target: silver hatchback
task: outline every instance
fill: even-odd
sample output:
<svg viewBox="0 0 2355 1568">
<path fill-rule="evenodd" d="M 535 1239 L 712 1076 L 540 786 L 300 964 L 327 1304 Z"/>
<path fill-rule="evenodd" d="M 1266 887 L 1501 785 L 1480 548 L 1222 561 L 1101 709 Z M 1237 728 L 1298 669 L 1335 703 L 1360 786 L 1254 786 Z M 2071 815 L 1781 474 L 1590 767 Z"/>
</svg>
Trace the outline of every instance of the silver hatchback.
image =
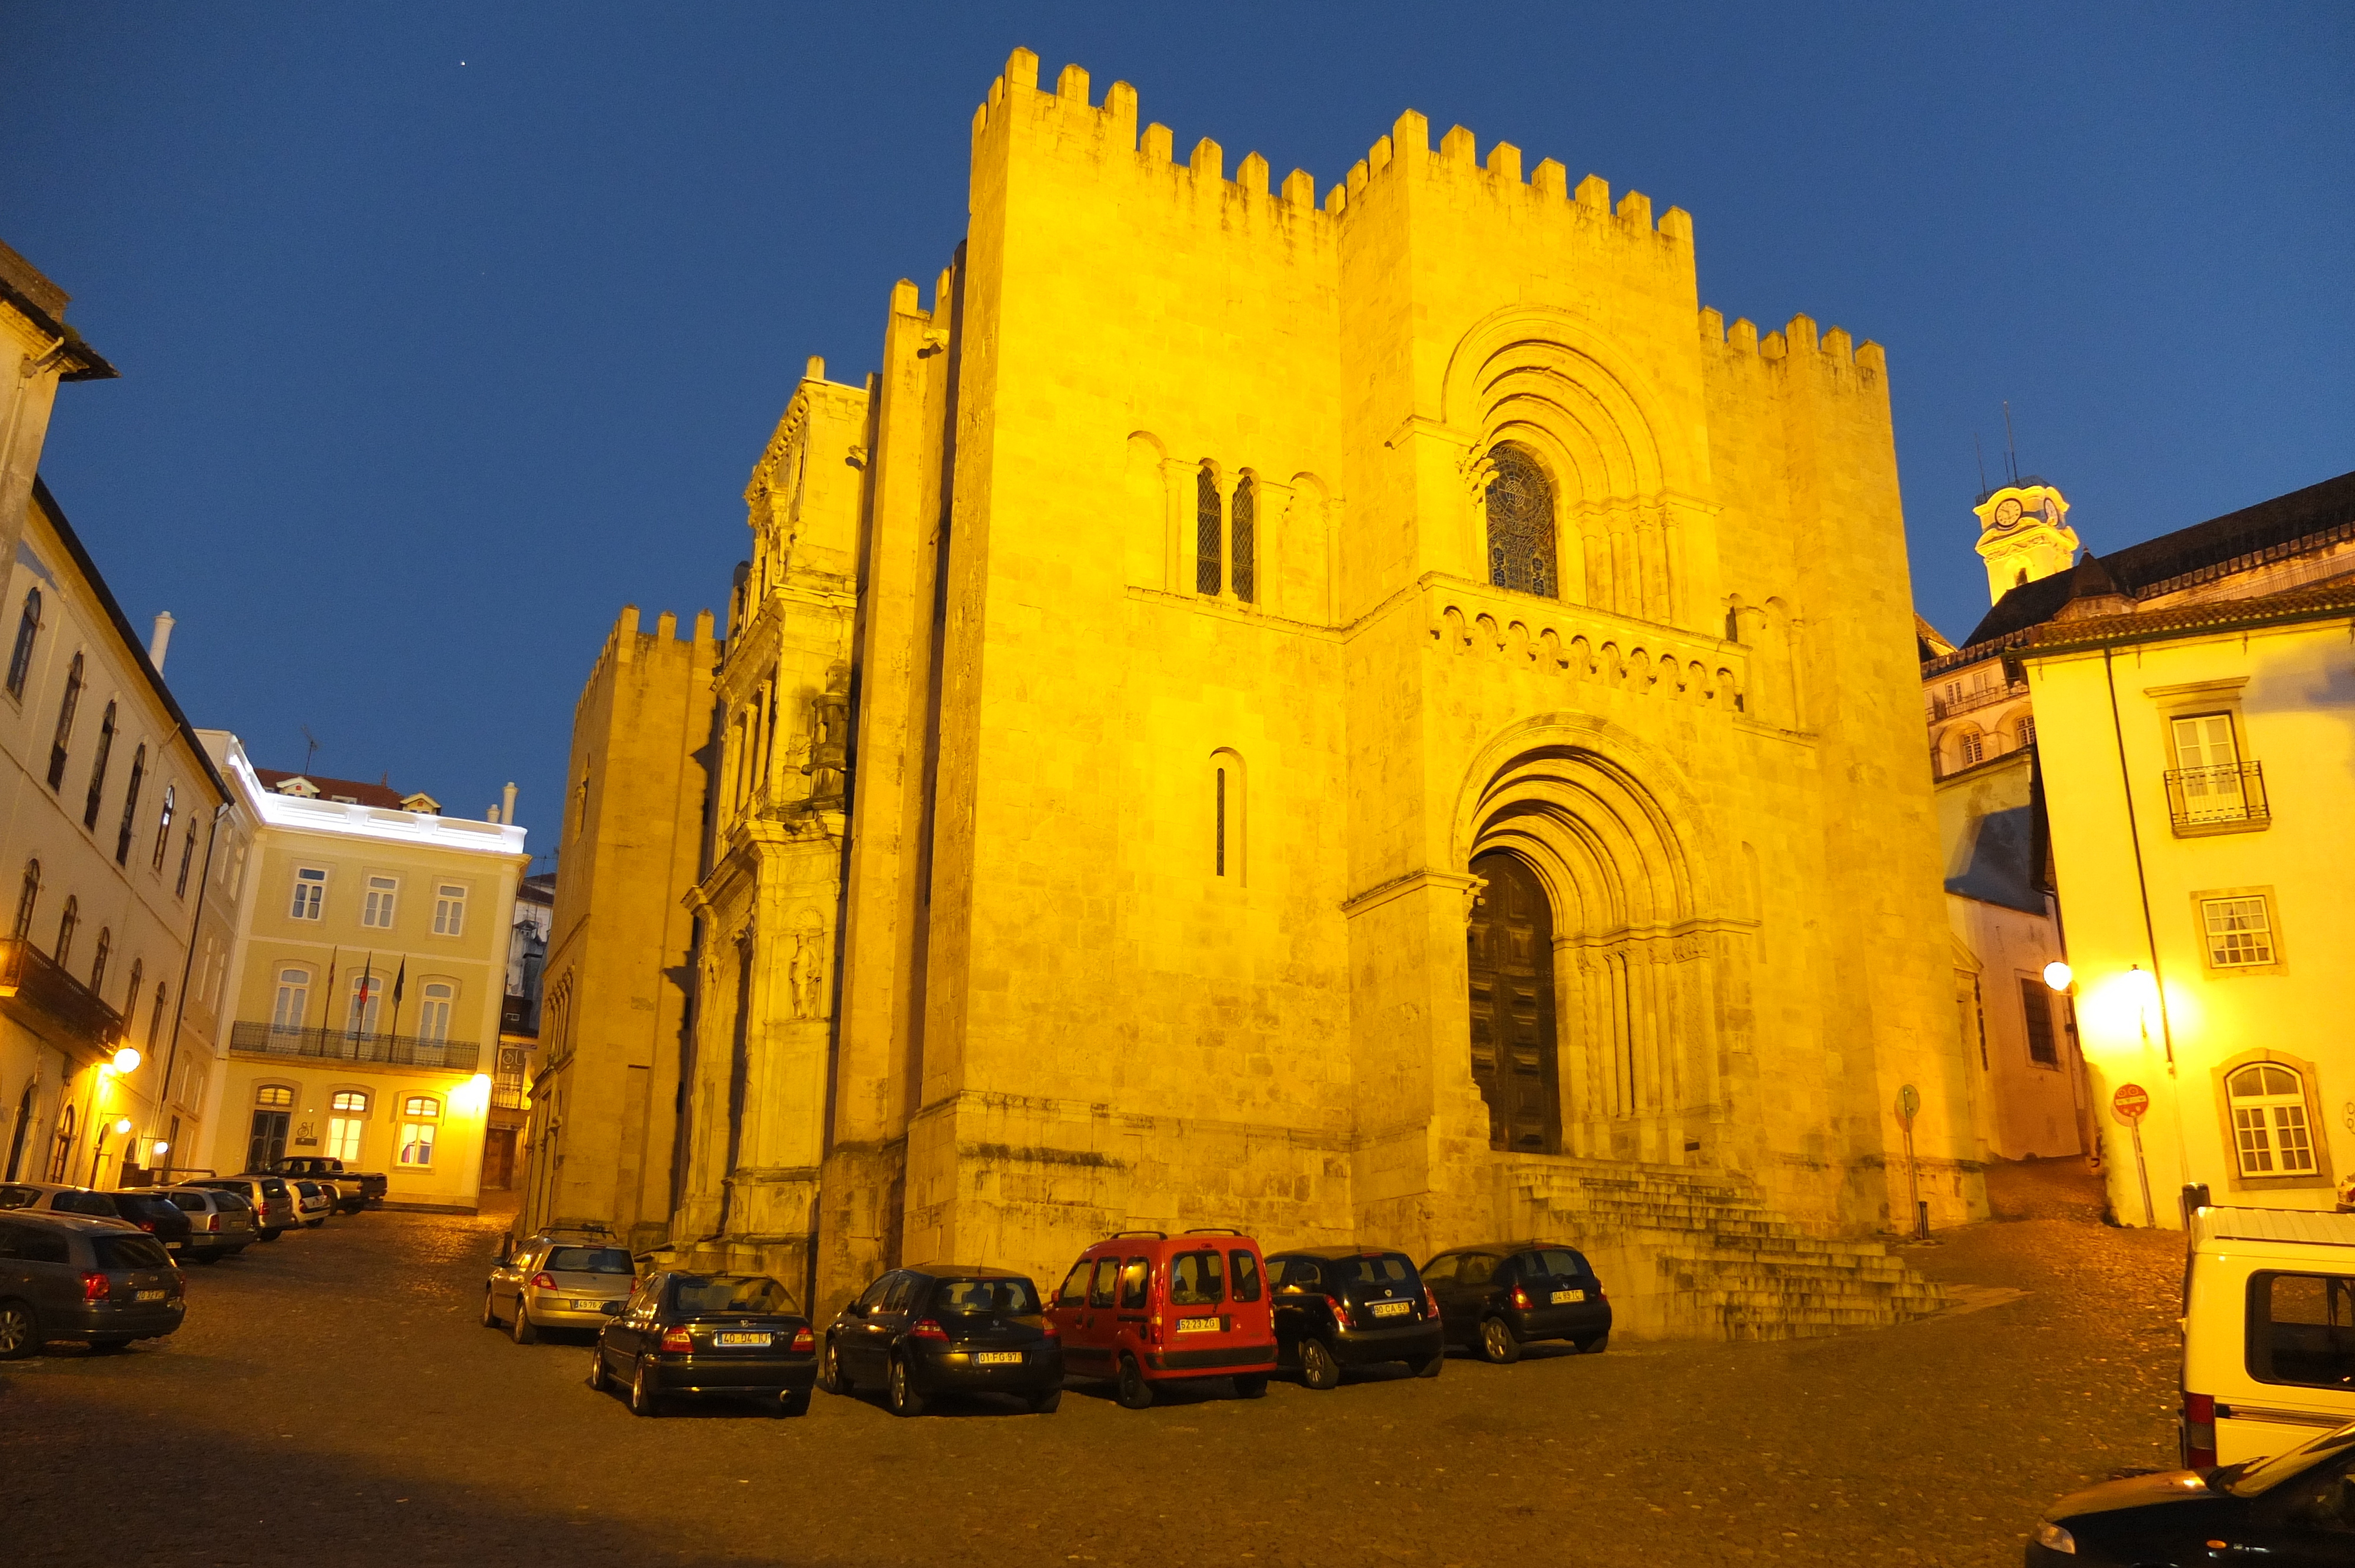
<svg viewBox="0 0 2355 1568">
<path fill-rule="evenodd" d="M 506 1320 L 517 1343 L 531 1343 L 543 1327 L 598 1331 L 611 1318 L 607 1304 L 626 1302 L 636 1282 L 630 1251 L 596 1235 L 560 1235 L 527 1237 L 496 1262 L 487 1279 L 482 1321 L 492 1328 Z"/>
<path fill-rule="evenodd" d="M 222 1257 L 235 1255 L 258 1238 L 253 1209 L 245 1199 L 233 1192 L 185 1186 L 155 1188 L 155 1194 L 167 1200 L 188 1215 L 192 1233 L 185 1246 L 186 1255 L 203 1264 L 216 1263 Z"/>
</svg>

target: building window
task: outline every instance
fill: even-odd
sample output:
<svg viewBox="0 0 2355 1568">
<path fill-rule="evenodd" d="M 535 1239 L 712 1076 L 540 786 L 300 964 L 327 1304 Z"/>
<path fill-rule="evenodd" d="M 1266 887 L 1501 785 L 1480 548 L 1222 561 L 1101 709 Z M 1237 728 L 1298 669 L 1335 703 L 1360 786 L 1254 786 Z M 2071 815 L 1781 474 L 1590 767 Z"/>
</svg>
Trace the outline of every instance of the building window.
<svg viewBox="0 0 2355 1568">
<path fill-rule="evenodd" d="M 2245 773 L 2239 756 L 2233 715 L 2229 711 L 2177 716 L 2170 720 L 2170 737 L 2177 765 L 2173 783 L 2180 797 L 2177 817 L 2189 826 L 2217 822 L 2238 823 L 2252 816 Z"/>
<path fill-rule="evenodd" d="M 1959 744 L 1962 764 L 1966 767 L 1974 766 L 1984 760 L 1986 754 L 1985 736 L 1980 732 L 1974 729 L 1965 731 L 1960 739 Z"/>
<path fill-rule="evenodd" d="M 1227 770 L 1220 767 L 1215 772 L 1215 874 L 1223 877 L 1226 872 L 1227 826 Z"/>
<path fill-rule="evenodd" d="M 126 1028 L 135 1024 L 135 1010 L 140 998 L 144 980 L 144 960 L 134 959 L 131 970 L 125 1002 Z M 151 1053 L 156 1045 L 156 1037 L 152 1028 L 147 1038 Z"/>
<path fill-rule="evenodd" d="M 432 928 L 434 934 L 457 938 L 463 931 L 467 890 L 464 885 L 442 885 L 437 887 L 436 907 Z"/>
<path fill-rule="evenodd" d="M 2032 716 L 2023 715 L 2018 722 L 2017 728 L 2019 746 L 2022 748 L 2033 747 L 2036 742 L 2036 732 L 2035 722 Z"/>
<path fill-rule="evenodd" d="M 2243 1177 L 2313 1174 L 2318 1169 L 2310 1131 L 2303 1075 L 2282 1064 L 2264 1063 L 2245 1066 L 2228 1076 L 2227 1090 L 2240 1172 Z"/>
<path fill-rule="evenodd" d="M 106 776 L 110 765 L 112 746 L 117 731 L 118 704 L 110 701 L 103 713 L 101 731 L 86 798 L 83 821 L 86 829 L 94 832 L 99 818 Z"/>
<path fill-rule="evenodd" d="M 1205 461 L 1197 471 L 1197 593 L 1216 597 L 1220 591 L 1223 584 L 1222 546 L 1223 520 L 1218 482 L 1212 465 Z"/>
<path fill-rule="evenodd" d="M 37 858 L 27 862 L 22 879 L 19 903 L 12 935 L 20 939 L 29 938 L 41 885 L 41 867 Z"/>
<path fill-rule="evenodd" d="M 146 757 L 146 747 L 143 744 L 135 749 L 128 782 L 123 814 L 119 827 L 115 855 L 118 864 L 127 864 L 127 857 L 133 839 L 139 796 L 143 785 Z"/>
<path fill-rule="evenodd" d="M 1209 785 L 1212 810 L 1213 872 L 1217 877 L 1232 877 L 1240 885 L 1245 870 L 1244 845 L 1246 795 L 1245 776 L 1241 757 L 1231 749 L 1222 748 L 1212 754 Z"/>
<path fill-rule="evenodd" d="M 28 676 L 41 619 L 42 599 L 38 588 L 28 589 L 22 609 L 6 678 L 7 694 L 13 698 L 21 699 Z"/>
<path fill-rule="evenodd" d="M 316 921 L 321 918 L 327 871 L 317 868 L 299 868 L 295 874 L 290 919 Z"/>
<path fill-rule="evenodd" d="M 92 965 L 90 984 L 91 991 L 102 999 L 106 969 L 111 956 L 112 943 L 111 928 L 102 927 L 98 938 Z"/>
<path fill-rule="evenodd" d="M 1521 448 L 1509 444 L 1497 447 L 1488 458 L 1495 476 L 1486 491 L 1490 580 L 1495 587 L 1556 598 L 1554 505 L 1550 482 L 1534 457 Z"/>
<path fill-rule="evenodd" d="M 2032 1062 L 2041 1065 L 2059 1066 L 2060 1060 L 2052 1016 L 2053 994 L 2040 978 L 2021 977 L 2019 982 L 2026 1023 L 2029 1054 Z"/>
<path fill-rule="evenodd" d="M 58 938 L 53 957 L 61 969 L 69 965 L 72 945 L 79 922 L 78 898 L 69 895 L 61 916 Z"/>
<path fill-rule="evenodd" d="M 368 1095 L 359 1091 L 337 1091 L 331 1097 L 327 1156 L 347 1162 L 357 1162 L 361 1158 L 361 1145 L 368 1106 Z"/>
<path fill-rule="evenodd" d="M 165 984 L 159 982 L 155 990 L 152 1012 L 149 1036 L 152 1049 L 158 1043 L 170 1044 L 163 1041 L 165 1014 L 166 1011 L 168 989 Z M 197 1097 L 190 1097 L 183 1102 L 193 1106 L 198 1102 Z M 200 1086 L 202 1080 L 202 1070 L 200 1066 L 196 1073 L 196 1080 Z"/>
<path fill-rule="evenodd" d="M 447 1040 L 455 989 L 449 981 L 428 981 L 424 987 L 418 1030 L 419 1039 L 442 1043 Z"/>
<path fill-rule="evenodd" d="M 59 1115 L 48 1179 L 53 1182 L 63 1181 L 73 1163 L 72 1152 L 76 1136 L 77 1108 L 69 1103 Z"/>
<path fill-rule="evenodd" d="M 279 1030 L 300 1030 L 305 1022 L 308 996 L 312 977 L 308 969 L 289 966 L 281 969 L 278 975 L 272 1017 L 272 1028 Z"/>
<path fill-rule="evenodd" d="M 354 978 L 349 999 L 346 1027 L 348 1033 L 357 1035 L 371 1034 L 377 1033 L 383 987 L 382 981 L 371 974 L 364 974 Z"/>
<path fill-rule="evenodd" d="M 2201 899 L 2200 906 L 2209 961 L 2216 969 L 2239 969 L 2272 965 L 2275 960 L 2275 949 L 2266 897 L 2262 895 L 2245 896 Z"/>
<path fill-rule="evenodd" d="M 1247 473 L 1239 481 L 1234 493 L 1231 511 L 1231 579 L 1235 598 L 1244 603 L 1255 601 L 1255 559 L 1256 486 L 1254 478 Z"/>
<path fill-rule="evenodd" d="M 47 781 L 53 793 L 60 789 L 67 765 L 69 749 L 84 679 L 84 655 L 77 652 L 70 663 L 55 729 Z"/>
<path fill-rule="evenodd" d="M 168 852 L 170 832 L 176 810 L 176 787 L 168 784 L 163 797 L 155 846 L 151 859 L 151 871 L 160 874 Z"/>
<path fill-rule="evenodd" d="M 398 885 L 397 878 L 371 874 L 367 880 L 362 922 L 363 927 L 389 929 L 393 924 Z"/>
<path fill-rule="evenodd" d="M 441 1103 L 432 1097 L 414 1096 L 404 1100 L 400 1138 L 399 1164 L 405 1169 L 431 1168 Z"/>
<path fill-rule="evenodd" d="M 257 1107 L 267 1108 L 291 1108 L 294 1102 L 294 1092 L 289 1086 L 265 1085 L 257 1089 L 255 1103 Z"/>
</svg>

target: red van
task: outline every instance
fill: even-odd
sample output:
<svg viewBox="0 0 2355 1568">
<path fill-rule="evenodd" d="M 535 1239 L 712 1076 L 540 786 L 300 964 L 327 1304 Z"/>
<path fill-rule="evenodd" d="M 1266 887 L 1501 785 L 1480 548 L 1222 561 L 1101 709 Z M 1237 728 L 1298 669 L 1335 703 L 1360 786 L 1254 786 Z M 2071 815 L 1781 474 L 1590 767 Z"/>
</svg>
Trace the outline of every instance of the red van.
<svg viewBox="0 0 2355 1568">
<path fill-rule="evenodd" d="M 1159 1231 L 1125 1232 L 1089 1248 L 1066 1277 L 1049 1312 L 1063 1341 L 1066 1370 L 1073 1375 L 1114 1381 L 1120 1404 L 1135 1410 L 1151 1404 L 1156 1383 L 1231 1376 L 1238 1394 L 1250 1399 L 1263 1395 L 1275 1368 L 1277 1350 L 1262 1250 L 1253 1239 L 1230 1229 L 1206 1227 L 1173 1238 Z"/>
</svg>

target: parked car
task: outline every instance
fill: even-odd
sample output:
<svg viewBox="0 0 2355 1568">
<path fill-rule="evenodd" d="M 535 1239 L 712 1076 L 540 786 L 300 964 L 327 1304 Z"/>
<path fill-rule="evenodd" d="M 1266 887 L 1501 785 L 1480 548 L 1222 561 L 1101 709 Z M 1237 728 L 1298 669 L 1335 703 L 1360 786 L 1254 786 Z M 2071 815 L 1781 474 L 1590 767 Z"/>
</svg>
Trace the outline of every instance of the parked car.
<svg viewBox="0 0 2355 1568">
<path fill-rule="evenodd" d="M 1493 1363 L 1517 1361 L 1525 1344 L 1534 1340 L 1568 1340 L 1585 1354 L 1606 1350 L 1613 1314 L 1603 1287 L 1582 1253 L 1554 1242 L 1523 1241 L 1452 1248 L 1424 1265 L 1420 1274 L 1440 1309 L 1447 1341 L 1472 1347 Z"/>
<path fill-rule="evenodd" d="M 152 1188 L 117 1191 L 101 1194 L 112 1202 L 117 1217 L 153 1235 L 171 1252 L 177 1254 L 186 1247 L 194 1229 L 186 1213 Z"/>
<path fill-rule="evenodd" d="M 389 1188 L 388 1177 L 381 1173 L 368 1173 L 347 1169 L 340 1159 L 322 1156 L 292 1156 L 280 1159 L 270 1167 L 271 1173 L 289 1177 L 305 1177 L 332 1186 L 339 1213 L 353 1213 L 382 1203 Z"/>
<path fill-rule="evenodd" d="M 1028 1277 L 1003 1269 L 953 1264 L 931 1264 L 888 1273 L 875 1281 L 828 1326 L 819 1350 L 818 1385 L 832 1393 L 848 1393 L 860 1385 L 885 1388 L 892 1412 L 902 1416 L 921 1415 L 930 1399 L 944 1393 L 995 1393 L 1021 1397 L 1036 1414 L 1057 1409 L 1064 1373 L 1060 1332 L 1047 1318 L 1036 1286 Z"/>
<path fill-rule="evenodd" d="M 0 1185 L 0 1211 L 26 1211 L 77 1214 L 95 1218 L 121 1220 L 122 1216 L 111 1194 L 91 1188 L 71 1184 L 42 1182 L 12 1182 Z"/>
<path fill-rule="evenodd" d="M 162 1337 L 177 1330 L 184 1315 L 183 1278 L 161 1244 L 116 1219 L 19 1210 L 0 1213 L 0 1361 L 29 1356 L 51 1340 L 84 1340 L 97 1351 L 118 1350 L 136 1340 Z"/>
<path fill-rule="evenodd" d="M 2107 1481 L 2062 1499 L 2040 1521 L 2025 1550 L 2026 1568 L 2127 1568 L 2131 1565 L 2241 1563 L 2299 1565 L 2344 1564 L 2355 1561 L 2355 1423 L 2321 1430 L 2279 1455 L 2202 1469 L 2165 1471 Z"/>
<path fill-rule="evenodd" d="M 1114 1380 L 1119 1403 L 1133 1410 L 1149 1405 L 1161 1383 L 1209 1377 L 1231 1377 L 1238 1395 L 1261 1397 L 1276 1365 L 1277 1350 L 1262 1255 L 1255 1240 L 1232 1230 L 1194 1230 L 1174 1238 L 1157 1231 L 1123 1233 L 1087 1249 L 1064 1281 L 1049 1313 L 1062 1339 L 1066 1369 L 1078 1376 Z"/>
<path fill-rule="evenodd" d="M 286 1182 L 293 1194 L 299 1223 L 305 1228 L 319 1228 L 336 1210 L 336 1191 L 332 1183 L 323 1183 L 308 1178 L 287 1178 Z"/>
<path fill-rule="evenodd" d="M 2180 1457 L 2194 1469 L 2283 1452 L 2320 1427 L 2355 1420 L 2355 1213 L 2211 1207 L 2191 1215 L 2184 1283 Z"/>
<path fill-rule="evenodd" d="M 1338 1384 L 1343 1368 L 1391 1361 L 1405 1361 L 1421 1377 L 1436 1377 L 1444 1367 L 1445 1344 L 1440 1311 L 1409 1257 L 1397 1252 L 1342 1247 L 1290 1250 L 1266 1258 L 1280 1364 L 1297 1369 L 1306 1388 L 1327 1391 Z"/>
<path fill-rule="evenodd" d="M 763 1276 L 664 1271 L 645 1278 L 602 1328 L 593 1349 L 588 1383 L 599 1392 L 618 1383 L 625 1389 L 632 1413 L 651 1417 L 673 1395 L 767 1399 L 785 1416 L 806 1413 L 816 1372 L 815 1335 L 781 1283 Z"/>
<path fill-rule="evenodd" d="M 634 1266 L 629 1250 L 601 1239 L 602 1234 L 562 1232 L 535 1235 L 514 1246 L 503 1247 L 486 1279 L 482 1322 L 495 1328 L 505 1319 L 517 1344 L 532 1343 L 542 1328 L 602 1330 L 609 1320 L 608 1303 L 626 1301 L 634 1288 Z"/>
<path fill-rule="evenodd" d="M 245 1199 L 233 1192 L 187 1186 L 154 1189 L 155 1195 L 168 1202 L 186 1216 L 191 1230 L 183 1255 L 208 1266 L 239 1253 L 253 1242 L 257 1234 L 253 1209 Z"/>
<path fill-rule="evenodd" d="M 233 1192 L 245 1199 L 255 1215 L 258 1234 L 263 1242 L 276 1241 L 286 1230 L 297 1227 L 301 1222 L 293 1192 L 283 1179 L 263 1173 L 226 1178 L 209 1178 L 189 1183 L 194 1186 Z"/>
</svg>

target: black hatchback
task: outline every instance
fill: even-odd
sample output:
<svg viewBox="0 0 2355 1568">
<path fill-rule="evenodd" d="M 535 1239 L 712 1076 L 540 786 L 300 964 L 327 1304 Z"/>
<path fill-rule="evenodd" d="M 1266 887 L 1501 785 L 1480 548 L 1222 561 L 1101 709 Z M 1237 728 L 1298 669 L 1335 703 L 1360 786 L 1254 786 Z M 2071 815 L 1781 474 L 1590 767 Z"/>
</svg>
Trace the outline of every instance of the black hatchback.
<svg viewBox="0 0 2355 1568">
<path fill-rule="evenodd" d="M 167 1197 L 153 1191 L 123 1191 L 102 1194 L 112 1202 L 116 1216 L 154 1236 L 170 1251 L 186 1247 L 192 1237 L 192 1224 L 187 1215 Z"/>
<path fill-rule="evenodd" d="M 1031 1279 L 1016 1272 L 976 1266 L 930 1264 L 885 1274 L 842 1310 L 825 1333 L 818 1383 L 831 1393 L 849 1393 L 858 1386 L 882 1387 L 895 1414 L 921 1415 L 930 1398 L 942 1394 L 990 1393 L 1015 1395 L 1040 1414 L 1057 1410 L 1064 1376 L 1062 1344 Z"/>
<path fill-rule="evenodd" d="M 2112 1480 L 2066 1497 L 2052 1506 L 2024 1549 L 2027 1568 L 2083 1565 L 2086 1568 L 2126 1568 L 2130 1565 L 2245 1562 L 2284 1565 L 2342 1565 L 2355 1561 L 2355 1423 L 2322 1431 L 2284 1454 L 2211 1469 L 2167 1471 Z"/>
<path fill-rule="evenodd" d="M 616 1315 L 600 1330 L 588 1378 L 591 1389 L 624 1388 L 632 1413 L 651 1417 L 672 1396 L 719 1396 L 766 1401 L 781 1414 L 799 1415 L 807 1410 L 817 1365 L 813 1330 L 780 1282 L 762 1275 L 672 1272 L 655 1274 L 641 1281 L 627 1301 L 604 1304 Z"/>
<path fill-rule="evenodd" d="M 1440 1312 L 1410 1258 L 1397 1252 L 1329 1246 L 1273 1254 L 1266 1257 L 1280 1364 L 1298 1370 L 1307 1388 L 1323 1391 L 1337 1385 L 1343 1368 L 1397 1361 L 1410 1365 L 1420 1377 L 1438 1376 L 1444 1361 L 1444 1336 Z"/>
<path fill-rule="evenodd" d="M 1603 1287 L 1582 1253 L 1556 1242 L 1525 1241 L 1456 1248 L 1442 1254 L 1423 1266 L 1422 1278 L 1437 1301 L 1448 1341 L 1474 1348 L 1491 1362 L 1507 1363 L 1518 1360 L 1523 1345 L 1533 1340 L 1567 1340 L 1586 1354 L 1605 1350 L 1614 1317 Z"/>
</svg>

